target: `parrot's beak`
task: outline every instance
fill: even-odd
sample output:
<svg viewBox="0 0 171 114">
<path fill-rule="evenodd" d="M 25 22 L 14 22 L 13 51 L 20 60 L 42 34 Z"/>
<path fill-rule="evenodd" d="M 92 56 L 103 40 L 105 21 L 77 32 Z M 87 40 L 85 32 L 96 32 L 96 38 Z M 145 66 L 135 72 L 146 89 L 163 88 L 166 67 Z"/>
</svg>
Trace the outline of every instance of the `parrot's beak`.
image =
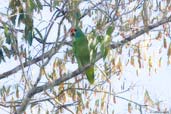
<svg viewBox="0 0 171 114">
<path fill-rule="evenodd" d="M 70 30 L 70 34 L 73 38 L 75 35 L 76 29 L 72 27 Z"/>
</svg>

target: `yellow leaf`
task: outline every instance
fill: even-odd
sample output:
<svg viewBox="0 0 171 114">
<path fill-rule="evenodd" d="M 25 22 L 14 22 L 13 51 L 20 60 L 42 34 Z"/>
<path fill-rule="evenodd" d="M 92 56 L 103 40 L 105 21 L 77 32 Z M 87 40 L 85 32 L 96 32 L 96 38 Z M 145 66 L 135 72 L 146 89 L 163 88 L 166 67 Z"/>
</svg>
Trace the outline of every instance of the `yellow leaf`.
<svg viewBox="0 0 171 114">
<path fill-rule="evenodd" d="M 128 20 L 129 25 L 130 24 L 133 24 L 134 22 L 134 18 L 132 18 Z"/>
<path fill-rule="evenodd" d="M 64 63 L 61 65 L 61 69 L 65 72 L 66 71 L 66 67 Z"/>
<path fill-rule="evenodd" d="M 154 104 L 154 103 L 149 94 L 147 90 L 146 89 L 144 96 L 144 103 L 150 106 L 153 106 Z"/>
<path fill-rule="evenodd" d="M 41 75 L 46 75 L 46 72 L 44 68 L 41 68 Z"/>
<path fill-rule="evenodd" d="M 140 51 L 141 47 L 140 49 L 141 44 L 139 44 L 138 47 L 137 51 L 138 55 L 138 60 L 139 68 L 142 68 L 141 59 L 141 49 Z"/>
<path fill-rule="evenodd" d="M 139 70 L 137 68 L 136 72 L 136 75 L 139 76 Z"/>
<path fill-rule="evenodd" d="M 117 11 L 116 14 L 116 16 L 120 16 L 121 15 L 119 11 Z"/>
<path fill-rule="evenodd" d="M 57 61 L 56 59 L 53 63 L 53 68 L 56 69 L 58 65 L 57 66 Z"/>
<path fill-rule="evenodd" d="M 112 70 L 112 72 L 115 72 L 116 71 L 116 67 L 115 58 L 111 60 Z"/>
<path fill-rule="evenodd" d="M 116 66 L 117 66 L 117 70 L 118 68 L 121 72 L 123 69 L 122 63 L 120 57 L 119 60 Z"/>
<path fill-rule="evenodd" d="M 168 59 L 168 65 L 171 64 L 171 56 L 169 56 Z"/>
<path fill-rule="evenodd" d="M 171 55 L 171 44 L 170 42 L 167 54 L 169 58 Z"/>
<path fill-rule="evenodd" d="M 148 63 L 150 68 L 152 67 L 152 59 L 150 55 Z"/>
<path fill-rule="evenodd" d="M 143 22 L 146 28 L 148 25 L 148 10 L 147 1 L 144 1 L 143 5 L 142 16 Z"/>
<path fill-rule="evenodd" d="M 86 108 L 89 109 L 89 101 L 87 101 L 86 104 Z"/>
<path fill-rule="evenodd" d="M 134 58 L 135 57 L 131 56 L 131 61 L 130 61 L 132 66 L 134 66 Z"/>
<path fill-rule="evenodd" d="M 104 109 L 104 105 L 106 96 L 105 92 L 104 94 L 101 101 L 101 109 L 103 110 Z"/>
<path fill-rule="evenodd" d="M 162 59 L 161 56 L 158 62 L 158 67 L 161 67 L 161 61 Z"/>
<path fill-rule="evenodd" d="M 160 40 L 162 37 L 162 32 L 159 32 L 156 38 L 156 40 Z"/>
<path fill-rule="evenodd" d="M 53 70 L 52 74 L 52 78 L 55 79 L 57 79 L 57 75 L 55 70 Z"/>
</svg>

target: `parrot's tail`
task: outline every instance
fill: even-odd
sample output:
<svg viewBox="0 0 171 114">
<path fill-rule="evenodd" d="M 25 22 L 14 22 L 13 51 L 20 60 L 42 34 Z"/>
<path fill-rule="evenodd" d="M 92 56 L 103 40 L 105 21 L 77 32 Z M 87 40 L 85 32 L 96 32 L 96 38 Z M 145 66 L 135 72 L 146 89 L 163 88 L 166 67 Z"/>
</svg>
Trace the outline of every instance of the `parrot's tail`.
<svg viewBox="0 0 171 114">
<path fill-rule="evenodd" d="M 94 66 L 92 66 L 86 70 L 86 75 L 88 80 L 92 85 L 94 82 Z"/>
</svg>

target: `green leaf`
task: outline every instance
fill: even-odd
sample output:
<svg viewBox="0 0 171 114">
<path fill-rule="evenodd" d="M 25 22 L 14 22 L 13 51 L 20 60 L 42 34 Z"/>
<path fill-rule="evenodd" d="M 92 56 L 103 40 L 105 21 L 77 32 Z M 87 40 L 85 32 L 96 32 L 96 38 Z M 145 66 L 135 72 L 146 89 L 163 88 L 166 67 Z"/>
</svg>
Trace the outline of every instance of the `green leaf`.
<svg viewBox="0 0 171 114">
<path fill-rule="evenodd" d="M 19 26 L 20 24 L 24 19 L 25 15 L 23 9 L 23 7 L 21 6 L 19 6 L 19 15 L 18 22 Z"/>
<path fill-rule="evenodd" d="M 7 57 L 10 58 L 11 54 L 10 55 L 10 50 L 5 46 L 3 45 L 2 47 Z"/>
<path fill-rule="evenodd" d="M 97 39 L 100 44 L 103 40 L 103 36 L 97 36 Z"/>
<path fill-rule="evenodd" d="M 41 39 L 43 40 L 43 37 L 39 30 L 36 28 L 35 29 L 35 30 Z"/>
<path fill-rule="evenodd" d="M 76 11 L 74 13 L 75 25 L 78 26 L 80 20 L 81 14 L 79 9 L 76 9 Z"/>
<path fill-rule="evenodd" d="M 34 12 L 33 11 L 35 8 L 36 7 L 35 4 L 34 0 L 28 0 L 30 1 L 29 4 L 30 2 L 29 6 L 31 6 L 29 8 L 30 12 Z"/>
<path fill-rule="evenodd" d="M 87 35 L 88 45 L 90 53 L 90 60 L 92 64 L 93 62 L 94 64 L 95 60 L 97 53 L 97 46 L 99 42 L 95 31 L 93 30 L 92 32 Z"/>
<path fill-rule="evenodd" d="M 25 29 L 25 38 L 27 42 L 28 40 L 29 45 L 32 45 L 33 36 L 32 32 L 32 28 L 31 28 L 28 26 L 26 26 Z"/>
<path fill-rule="evenodd" d="M 28 33 L 26 37 L 28 41 L 29 45 L 32 45 L 33 37 L 32 30 L 31 30 L 29 31 L 28 32 Z"/>
<path fill-rule="evenodd" d="M 113 26 L 109 26 L 106 32 L 107 35 L 111 36 L 112 32 L 113 32 L 114 28 Z"/>
<path fill-rule="evenodd" d="M 7 90 L 6 91 L 6 95 L 8 96 L 9 95 L 11 86 L 8 86 Z"/>
<path fill-rule="evenodd" d="M 79 101 L 83 102 L 81 101 L 83 101 L 82 97 L 82 93 L 81 92 L 77 92 L 78 97 Z"/>
<path fill-rule="evenodd" d="M 2 59 L 4 61 L 5 61 L 2 49 L 0 49 L 0 63 Z"/>
<path fill-rule="evenodd" d="M 58 0 L 54 0 L 53 5 L 53 7 L 59 6 L 59 2 L 61 1 Z"/>
<path fill-rule="evenodd" d="M 105 59 L 110 49 L 110 36 L 108 35 L 107 34 L 101 42 L 101 48 L 100 46 L 101 53 L 103 57 L 103 59 Z"/>
<path fill-rule="evenodd" d="M 95 102 L 95 106 L 97 106 L 98 108 L 100 101 L 99 103 L 99 99 L 98 98 Z"/>
<path fill-rule="evenodd" d="M 31 103 L 30 108 L 32 108 L 36 106 L 37 106 L 38 103 Z"/>
<path fill-rule="evenodd" d="M 40 1 L 41 0 L 36 0 L 36 2 L 38 9 L 43 9 L 42 5 Z"/>
<path fill-rule="evenodd" d="M 101 53 L 103 57 L 104 60 L 106 58 L 107 52 L 104 46 L 104 43 L 102 43 L 101 46 L 100 51 L 101 49 Z"/>
<path fill-rule="evenodd" d="M 77 11 L 75 13 L 75 15 L 74 15 L 77 20 L 79 20 L 81 16 L 80 11 L 78 8 Z"/>
<path fill-rule="evenodd" d="M 12 17 L 11 15 L 10 19 L 12 22 L 14 26 L 15 24 L 17 15 L 16 17 L 15 13 L 11 13 Z"/>
<path fill-rule="evenodd" d="M 6 37 L 6 42 L 7 44 L 11 44 L 11 38 L 10 37 Z"/>
<path fill-rule="evenodd" d="M 30 16 L 26 16 L 26 20 L 27 20 L 25 24 L 25 38 L 27 42 L 28 40 L 29 45 L 32 45 L 33 35 L 33 20 Z"/>
<path fill-rule="evenodd" d="M 11 0 L 9 4 L 9 8 L 11 11 L 10 15 L 10 19 L 14 25 L 15 25 L 17 17 L 18 12 L 21 16 L 19 16 L 18 20 L 19 22 L 19 24 L 22 19 L 23 12 L 23 8 L 22 4 L 20 0 Z"/>
<path fill-rule="evenodd" d="M 104 36 L 106 37 L 102 36 L 97 36 L 97 40 L 99 41 L 100 45 L 100 51 L 103 57 L 103 59 L 105 59 L 107 55 L 110 48 L 109 49 L 110 40 L 110 36 L 108 35 Z"/>
<path fill-rule="evenodd" d="M 11 35 L 9 34 L 9 30 L 7 26 L 5 24 L 4 27 L 4 33 L 6 38 L 6 42 L 7 44 L 11 44 Z"/>
</svg>

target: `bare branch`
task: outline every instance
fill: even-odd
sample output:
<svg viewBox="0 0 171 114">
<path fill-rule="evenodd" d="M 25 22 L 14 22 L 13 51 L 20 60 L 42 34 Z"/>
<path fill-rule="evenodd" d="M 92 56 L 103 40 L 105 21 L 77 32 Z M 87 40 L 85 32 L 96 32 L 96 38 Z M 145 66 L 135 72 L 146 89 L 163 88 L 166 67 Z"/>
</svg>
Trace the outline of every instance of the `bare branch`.
<svg viewBox="0 0 171 114">
<path fill-rule="evenodd" d="M 16 114 L 20 114 L 23 110 L 24 111 L 30 99 L 36 94 L 46 90 L 52 87 L 57 86 L 63 82 L 64 82 L 74 77 L 75 77 L 91 66 L 91 64 L 89 64 L 87 65 L 81 69 L 80 70 L 78 69 L 72 72 L 72 73 L 59 78 L 51 83 L 47 83 L 41 86 L 36 87 L 31 89 L 28 93 L 24 99 L 22 104 L 17 111 L 18 113 Z M 162 20 L 152 25 L 148 26 L 148 28 L 145 28 L 135 33 L 134 35 L 130 36 L 124 40 L 119 43 L 115 44 L 116 45 L 112 45 L 110 46 L 114 49 L 124 45 L 125 44 L 130 41 L 145 33 L 146 32 L 147 32 L 152 29 L 166 23 L 171 21 L 171 17 L 169 17 L 167 18 Z M 128 99 L 123 98 L 119 96 L 117 96 L 117 97 L 128 101 L 138 105 L 141 106 L 141 104 L 139 104 L 133 101 L 128 100 Z M 97 61 L 102 58 L 102 56 L 99 52 L 97 55 L 96 61 Z M 52 53 L 51 55 L 55 54 L 54 53 L 50 52 Z M 47 56 L 49 56 L 48 54 Z M 44 57 L 46 57 L 45 55 Z"/>
<path fill-rule="evenodd" d="M 111 48 L 116 49 L 118 47 L 122 46 L 132 40 L 145 33 L 157 27 L 166 23 L 171 22 L 171 17 L 167 17 L 169 18 L 162 19 L 161 21 L 154 23 L 156 24 L 150 25 L 146 28 L 144 28 L 132 35 L 128 37 L 120 42 L 115 44 L 111 44 Z M 40 61 L 41 59 L 42 61 L 43 55 L 45 59 L 46 58 L 50 57 L 56 53 L 56 51 L 57 53 L 56 48 L 58 51 L 59 47 L 55 48 L 54 46 L 52 49 L 42 55 L 41 55 L 38 57 L 30 61 L 23 63 L 24 67 L 26 67 L 36 63 Z M 2 79 L 8 77 L 8 76 L 17 72 L 22 69 L 21 65 L 19 65 L 14 68 L 8 71 L 1 74 L 0 75 L 0 79 Z M 65 44 L 71 45 L 71 42 L 67 43 L 69 42 L 65 43 L 64 41 Z"/>
</svg>

